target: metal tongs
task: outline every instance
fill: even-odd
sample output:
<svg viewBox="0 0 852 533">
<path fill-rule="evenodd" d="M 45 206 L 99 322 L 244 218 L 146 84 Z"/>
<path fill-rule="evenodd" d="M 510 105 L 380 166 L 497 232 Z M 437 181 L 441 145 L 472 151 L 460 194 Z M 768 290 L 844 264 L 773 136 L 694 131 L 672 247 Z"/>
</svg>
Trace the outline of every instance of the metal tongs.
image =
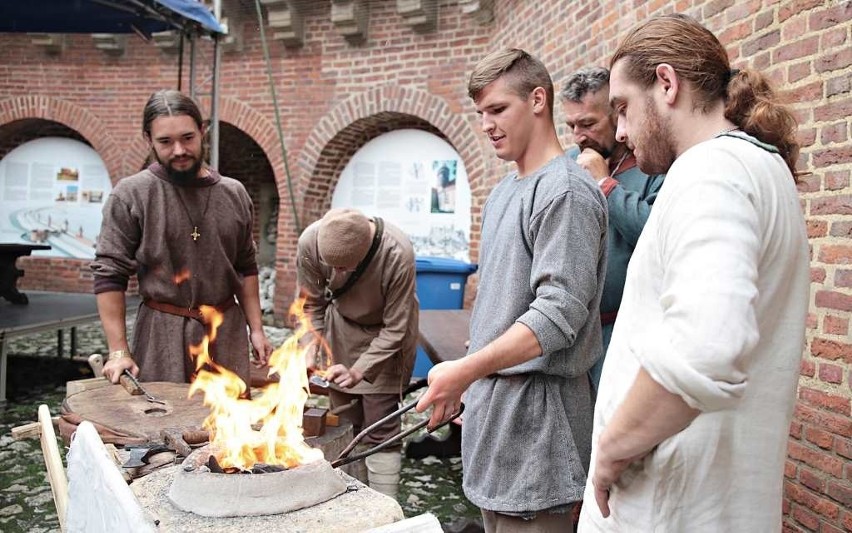
<svg viewBox="0 0 852 533">
<path fill-rule="evenodd" d="M 122 378 L 126 377 L 145 397 L 148 402 L 161 404 L 162 405 L 166 405 L 165 401 L 158 399 L 149 393 L 140 383 L 136 378 L 129 370 L 125 369 L 123 372 Z"/>
<path fill-rule="evenodd" d="M 363 452 L 352 455 L 349 455 L 358 443 L 366 436 L 382 424 L 394 418 L 398 417 L 415 407 L 419 400 L 417 400 L 406 405 L 364 429 L 351 441 L 335 460 L 331 462 L 331 467 L 336 468 L 348 464 L 366 457 L 384 449 L 396 443 L 405 437 L 413 433 L 426 426 L 430 422 L 428 418 L 423 420 L 414 426 L 403 432 L 397 434 L 385 441 Z M 451 418 L 435 427 L 427 430 L 429 434 L 445 426 L 460 416 L 464 410 L 464 404 L 462 403 L 459 409 Z"/>
</svg>

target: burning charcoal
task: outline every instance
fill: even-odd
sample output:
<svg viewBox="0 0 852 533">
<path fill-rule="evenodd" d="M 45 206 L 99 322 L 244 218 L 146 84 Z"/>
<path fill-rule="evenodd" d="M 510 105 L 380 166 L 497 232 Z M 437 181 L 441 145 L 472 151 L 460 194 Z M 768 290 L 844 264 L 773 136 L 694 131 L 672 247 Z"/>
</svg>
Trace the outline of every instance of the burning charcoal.
<svg viewBox="0 0 852 533">
<path fill-rule="evenodd" d="M 223 469 L 223 473 L 228 474 L 236 474 L 243 473 L 243 472 L 240 468 L 236 467 L 229 467 Z"/>
<path fill-rule="evenodd" d="M 255 474 L 259 474 L 280 472 L 288 469 L 282 465 L 270 465 L 261 463 L 257 463 L 251 468 L 251 473 Z"/>
<path fill-rule="evenodd" d="M 207 462 L 207 466 L 212 473 L 226 473 L 219 464 L 214 455 L 210 455 Z"/>
</svg>

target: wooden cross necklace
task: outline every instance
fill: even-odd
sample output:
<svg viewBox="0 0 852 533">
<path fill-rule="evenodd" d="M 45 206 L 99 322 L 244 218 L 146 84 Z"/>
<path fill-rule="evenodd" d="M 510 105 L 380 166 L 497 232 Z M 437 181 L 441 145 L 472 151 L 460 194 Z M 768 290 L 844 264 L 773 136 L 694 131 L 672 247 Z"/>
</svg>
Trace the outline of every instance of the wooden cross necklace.
<svg viewBox="0 0 852 533">
<path fill-rule="evenodd" d="M 198 226 L 193 219 L 183 199 L 180 188 L 177 189 L 177 195 L 180 203 L 190 222 L 193 226 L 193 230 L 190 235 L 195 243 L 201 235 L 198 231 Z M 199 222 L 203 222 L 210 202 L 210 198 L 212 194 L 212 185 L 207 186 L 208 192 L 204 208 L 202 212 L 201 221 Z"/>
</svg>

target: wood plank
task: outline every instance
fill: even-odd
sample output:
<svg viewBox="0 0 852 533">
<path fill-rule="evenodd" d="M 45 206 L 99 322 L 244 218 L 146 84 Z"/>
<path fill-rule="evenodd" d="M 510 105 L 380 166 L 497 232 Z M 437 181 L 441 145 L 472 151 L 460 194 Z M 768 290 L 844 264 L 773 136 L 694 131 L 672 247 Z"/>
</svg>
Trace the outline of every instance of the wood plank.
<svg viewBox="0 0 852 533">
<path fill-rule="evenodd" d="M 467 353 L 467 349 L 465 345 L 469 338 L 470 310 L 421 310 L 419 322 L 419 338 L 420 344 L 433 363 L 437 364 L 441 362 L 459 359 Z"/>
</svg>

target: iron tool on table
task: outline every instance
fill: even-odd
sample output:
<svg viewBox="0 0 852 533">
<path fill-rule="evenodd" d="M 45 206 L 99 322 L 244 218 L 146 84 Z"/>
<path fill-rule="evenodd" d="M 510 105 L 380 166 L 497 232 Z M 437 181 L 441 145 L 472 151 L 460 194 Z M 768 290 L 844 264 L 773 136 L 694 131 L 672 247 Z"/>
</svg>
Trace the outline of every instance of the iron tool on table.
<svg viewBox="0 0 852 533">
<path fill-rule="evenodd" d="M 148 402 L 161 404 L 166 405 L 165 401 L 158 399 L 149 393 L 139 382 L 136 378 L 129 370 L 125 369 L 121 377 L 122 382 L 126 379 L 131 383 L 134 388 L 139 390 L 145 397 Z"/>
</svg>

